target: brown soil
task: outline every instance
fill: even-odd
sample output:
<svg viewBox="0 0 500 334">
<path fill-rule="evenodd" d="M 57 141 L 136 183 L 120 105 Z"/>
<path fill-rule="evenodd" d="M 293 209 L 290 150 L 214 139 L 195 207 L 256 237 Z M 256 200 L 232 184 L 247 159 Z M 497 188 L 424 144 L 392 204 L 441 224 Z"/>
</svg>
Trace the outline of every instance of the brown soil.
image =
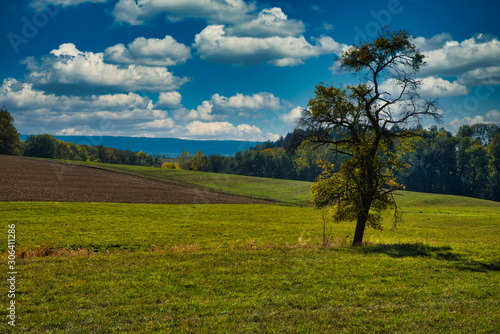
<svg viewBox="0 0 500 334">
<path fill-rule="evenodd" d="M 101 202 L 134 203 L 183 204 L 233 204 L 264 203 L 263 201 L 225 194 L 217 193 L 166 182 L 158 181 L 96 168 L 62 163 L 0 155 L 0 201 L 49 201 L 72 202 Z"/>
</svg>

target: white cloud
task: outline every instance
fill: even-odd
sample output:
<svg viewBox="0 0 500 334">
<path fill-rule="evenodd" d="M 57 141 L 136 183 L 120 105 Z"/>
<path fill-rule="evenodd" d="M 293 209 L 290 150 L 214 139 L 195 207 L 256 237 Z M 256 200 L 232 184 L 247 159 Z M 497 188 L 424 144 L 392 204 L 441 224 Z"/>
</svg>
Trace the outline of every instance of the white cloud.
<svg viewBox="0 0 500 334">
<path fill-rule="evenodd" d="M 117 22 L 126 23 L 133 25 L 142 25 L 148 20 L 159 14 L 164 14 L 170 21 L 177 21 L 187 17 L 201 18 L 205 19 L 210 23 L 225 23 L 241 21 L 247 14 L 255 10 L 255 6 L 253 3 L 249 4 L 242 0 L 136 0 L 120 0 L 116 5 L 113 11 L 113 15 Z"/>
<path fill-rule="evenodd" d="M 176 77 L 164 67 L 138 66 L 134 65 L 122 66 L 107 64 L 103 61 L 103 53 L 83 52 L 78 50 L 73 43 L 61 44 L 58 50 L 51 50 L 51 55 L 42 58 L 40 62 L 30 57 L 26 59 L 27 69 L 27 81 L 38 87 L 42 87 L 46 90 L 66 94 L 82 94 L 112 92 L 123 92 L 144 90 L 156 92 L 175 90 L 185 83 L 188 79 Z"/>
<path fill-rule="evenodd" d="M 447 128 L 454 132 L 458 131 L 459 128 L 464 125 L 470 125 L 486 123 L 500 123 L 500 112 L 497 110 L 489 110 L 484 116 L 478 115 L 473 116 L 469 117 L 464 117 L 461 119 L 457 118 L 449 122 Z"/>
<path fill-rule="evenodd" d="M 139 37 L 125 47 L 122 43 L 108 48 L 104 51 L 104 61 L 108 63 L 117 64 L 131 64 L 151 66 L 171 66 L 185 63 L 187 59 L 191 58 L 190 48 L 181 43 L 179 43 L 172 37 L 168 35 L 163 39 L 151 38 L 147 39 L 143 37 Z"/>
<path fill-rule="evenodd" d="M 160 119 L 148 122 L 141 123 L 137 124 L 137 128 L 140 129 L 152 129 L 150 128 L 159 129 L 171 129 L 174 127 L 175 123 L 172 119 Z"/>
<path fill-rule="evenodd" d="M 331 37 L 323 36 L 315 40 L 315 45 L 311 45 L 303 36 L 295 37 L 288 36 L 284 37 L 275 36 L 262 38 L 248 37 L 227 36 L 223 25 L 212 25 L 207 27 L 200 33 L 196 35 L 194 46 L 197 50 L 201 58 L 212 62 L 221 63 L 228 63 L 246 66 L 267 63 L 277 66 L 295 66 L 303 63 L 303 60 L 325 54 L 341 53 L 344 46 L 334 41 Z"/>
<path fill-rule="evenodd" d="M 443 34 L 434 37 L 430 40 L 418 39 L 418 46 L 424 50 L 429 49 L 423 54 L 426 56 L 425 60 L 429 65 L 422 68 L 420 74 L 425 76 L 432 75 L 451 76 L 460 77 L 463 73 L 483 68 L 494 67 L 500 66 L 500 42 L 497 37 L 480 34 L 472 38 L 459 42 L 451 40 L 449 35 Z M 466 75 L 460 83 L 468 83 Z"/>
<path fill-rule="evenodd" d="M 77 6 L 83 3 L 103 3 L 109 1 L 107 0 L 34 0 L 30 2 L 29 6 L 37 10 L 42 10 L 47 6 L 49 5 L 65 7 L 73 6 Z"/>
<path fill-rule="evenodd" d="M 277 140 L 280 135 L 264 132 L 256 125 L 236 124 L 221 120 L 225 115 L 212 115 L 212 101 L 205 101 L 193 111 L 180 107 L 173 111 L 175 117 L 169 117 L 168 112 L 160 108 L 160 104 L 180 105 L 181 95 L 176 92 L 161 92 L 159 101 L 154 106 L 150 99 L 134 93 L 81 96 L 61 96 L 34 89 L 33 84 L 20 82 L 12 78 L 4 80 L 0 88 L 0 105 L 6 105 L 15 118 L 17 128 L 23 133 L 48 133 L 66 135 L 113 135 L 155 137 L 173 137 L 197 139 L 226 139 L 260 141 Z M 222 105 L 231 106 L 243 109 L 262 108 L 272 106 L 272 94 L 261 93 L 250 96 L 238 95 L 228 98 L 215 94 L 214 100 L 220 99 Z M 183 113 L 182 117 L 176 117 L 176 113 Z"/>
<path fill-rule="evenodd" d="M 5 79 L 0 87 L 0 104 L 5 105 L 13 114 L 16 121 L 16 125 L 21 131 L 30 132 L 42 132 L 74 134 L 79 133 L 94 134 L 93 129 L 103 134 L 116 135 L 132 135 L 140 128 L 137 124 L 152 122 L 168 124 L 165 120 L 168 116 L 166 112 L 161 110 L 154 110 L 152 102 L 149 98 L 138 95 L 134 93 L 81 96 L 59 96 L 34 89 L 32 84 L 19 82 L 14 79 Z"/>
<path fill-rule="evenodd" d="M 425 78 L 420 79 L 421 84 L 419 87 L 418 91 L 422 96 L 434 98 L 440 97 L 459 96 L 467 95 L 468 91 L 467 87 L 458 83 L 457 81 L 453 82 L 448 81 L 439 77 L 430 76 Z M 380 90 L 388 93 L 394 98 L 398 96 L 401 92 L 401 87 L 399 87 L 394 79 L 388 79 L 380 85 Z"/>
<path fill-rule="evenodd" d="M 500 111 L 496 110 L 490 110 L 492 111 L 488 111 L 485 115 L 485 119 L 487 122 L 496 123 L 500 123 Z"/>
<path fill-rule="evenodd" d="M 483 117 L 479 115 L 477 115 L 473 117 L 465 117 L 461 119 L 455 119 L 450 122 L 447 127 L 448 128 L 453 132 L 456 132 L 463 125 L 472 125 L 476 124 L 483 123 L 485 122 Z"/>
<path fill-rule="evenodd" d="M 463 96 L 468 94 L 468 90 L 466 86 L 462 85 L 457 82 L 451 82 L 441 78 L 432 76 L 421 79 L 421 83 L 420 90 L 424 96 L 435 97 Z"/>
<path fill-rule="evenodd" d="M 213 106 L 209 101 L 203 101 L 201 105 L 200 105 L 195 109 L 190 110 L 183 107 L 178 109 L 174 110 L 174 116 L 173 116 L 175 120 L 184 121 L 200 120 L 207 121 L 212 121 L 216 117 L 212 114 L 212 110 Z"/>
<path fill-rule="evenodd" d="M 190 110 L 182 107 L 174 110 L 174 119 L 181 121 L 187 121 L 200 120 L 207 121 L 224 120 L 230 115 L 237 113 L 241 117 L 251 117 L 251 115 L 262 111 L 274 111 L 282 109 L 281 100 L 270 93 L 261 92 L 251 95 L 237 94 L 233 96 L 227 97 L 217 94 L 212 95 L 211 99 L 203 102 L 195 109 Z"/>
<path fill-rule="evenodd" d="M 302 107 L 298 106 L 290 111 L 289 113 L 284 114 L 279 117 L 282 121 L 291 126 L 295 125 L 298 120 L 302 115 L 304 109 Z"/>
<path fill-rule="evenodd" d="M 235 111 L 248 111 L 271 110 L 280 110 L 282 107 L 279 98 L 270 93 L 261 92 L 253 95 L 244 95 L 239 93 L 228 98 L 215 93 L 211 99 L 211 103 L 216 111 L 231 113 Z"/>
<path fill-rule="evenodd" d="M 418 50 L 424 54 L 428 51 L 436 50 L 441 49 L 446 45 L 446 43 L 453 40 L 451 35 L 447 33 L 442 33 L 437 35 L 436 35 L 429 39 L 423 37 L 419 37 L 415 38 L 413 42 Z"/>
<path fill-rule="evenodd" d="M 182 98 L 181 94 L 175 91 L 171 91 L 173 92 L 162 92 L 159 94 L 159 98 L 156 104 L 155 103 L 155 108 L 163 108 L 170 109 L 177 108 L 181 107 L 181 102 Z"/>
<path fill-rule="evenodd" d="M 241 23 L 227 29 L 226 33 L 229 35 L 235 35 L 241 37 L 259 37 L 282 36 L 295 36 L 301 34 L 305 31 L 305 26 L 302 21 L 288 19 L 287 15 L 283 13 L 282 9 L 277 7 L 265 9 L 260 12 L 256 18 L 249 21 Z"/>
<path fill-rule="evenodd" d="M 209 139 L 218 138 L 216 139 L 237 140 L 263 141 L 270 140 L 277 140 L 280 136 L 276 134 L 264 133 L 258 127 L 245 124 L 241 124 L 236 126 L 228 122 L 206 122 L 194 121 L 186 125 L 185 129 L 187 130 L 186 134 L 188 138 Z"/>
<path fill-rule="evenodd" d="M 492 67 L 486 67 L 480 68 L 466 72 L 460 75 L 458 81 L 459 83 L 466 84 L 471 86 L 494 85 L 500 85 L 500 66 L 494 66 Z"/>
</svg>

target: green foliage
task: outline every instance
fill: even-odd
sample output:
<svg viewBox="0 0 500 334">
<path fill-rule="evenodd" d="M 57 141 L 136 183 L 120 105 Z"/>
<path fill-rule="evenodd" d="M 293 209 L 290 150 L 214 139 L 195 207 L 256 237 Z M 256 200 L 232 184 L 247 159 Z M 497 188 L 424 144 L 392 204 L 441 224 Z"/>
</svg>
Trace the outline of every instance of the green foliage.
<svg viewBox="0 0 500 334">
<path fill-rule="evenodd" d="M 123 150 L 110 147 L 106 147 L 102 145 L 90 146 L 85 144 L 77 145 L 74 143 L 67 143 L 57 139 L 51 135 L 47 134 L 42 134 L 38 135 L 31 135 L 22 145 L 23 156 L 66 160 L 100 162 L 116 164 L 124 164 L 161 167 L 160 158 L 155 158 L 141 151 L 136 153 L 129 150 Z"/>
<path fill-rule="evenodd" d="M 14 125 L 14 119 L 5 107 L 0 108 L 0 154 L 15 155 L 19 153 L 19 145 L 20 147 L 19 134 Z"/>
<path fill-rule="evenodd" d="M 202 151 L 198 151 L 193 157 L 191 161 L 190 168 L 191 170 L 196 171 L 204 171 L 207 164 L 207 160 Z"/>
<path fill-rule="evenodd" d="M 428 131 L 422 131 L 421 135 L 424 140 L 418 144 L 415 151 L 403 158 L 404 162 L 410 165 L 407 173 L 398 174 L 398 182 L 405 184 L 407 189 L 425 192 L 453 194 L 496 200 L 500 201 L 498 174 L 498 168 L 497 135 L 493 134 L 485 136 L 479 135 L 475 132 L 477 129 L 494 128 L 491 124 L 486 126 L 462 127 L 456 137 L 443 129 L 432 128 Z"/>
<path fill-rule="evenodd" d="M 28 157 L 49 158 L 55 158 L 58 146 L 58 141 L 52 135 L 46 134 L 42 134 L 38 135 L 32 135 L 28 137 L 24 145 L 23 155 Z"/>
</svg>

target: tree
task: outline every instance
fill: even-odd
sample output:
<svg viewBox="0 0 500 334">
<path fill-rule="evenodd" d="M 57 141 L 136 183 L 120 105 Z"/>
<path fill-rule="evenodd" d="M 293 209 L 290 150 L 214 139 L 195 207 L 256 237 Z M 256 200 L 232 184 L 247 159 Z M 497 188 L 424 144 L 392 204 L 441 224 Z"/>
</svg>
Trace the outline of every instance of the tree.
<svg viewBox="0 0 500 334">
<path fill-rule="evenodd" d="M 16 129 L 14 125 L 14 119 L 5 107 L 0 108 L 0 154 L 14 155 L 18 153 L 20 144 L 19 138 L 19 134 Z"/>
<path fill-rule="evenodd" d="M 487 149 L 490 156 L 490 167 L 491 171 L 490 176 L 491 180 L 490 184 L 492 188 L 491 193 L 491 197 L 493 200 L 500 201 L 500 133 L 492 138 Z"/>
<path fill-rule="evenodd" d="M 205 168 L 207 163 L 206 158 L 200 149 L 193 157 L 191 163 L 191 169 L 194 171 L 205 171 Z"/>
<path fill-rule="evenodd" d="M 189 152 L 188 151 L 184 151 L 178 158 L 178 163 L 180 167 L 180 168 L 185 170 L 190 169 L 191 161 L 191 156 Z"/>
<path fill-rule="evenodd" d="M 50 158 L 54 158 L 56 154 L 57 144 L 57 139 L 51 135 L 47 134 L 40 134 L 38 135 L 32 135 L 27 138 L 25 146 L 24 155 L 30 157 Z"/>
<path fill-rule="evenodd" d="M 406 167 L 400 160 L 400 155 L 411 149 L 411 138 L 418 136 L 418 132 L 407 129 L 410 125 L 419 124 L 422 117 L 430 116 L 438 121 L 439 116 L 435 101 L 427 100 L 421 97 L 418 92 L 419 82 L 414 76 L 424 64 L 424 57 L 411 42 L 412 36 L 405 31 L 392 32 L 384 27 L 375 40 L 366 42 L 358 46 L 354 45 L 342 53 L 338 60 L 341 69 L 353 72 L 354 76 L 360 78 L 362 83 L 357 85 L 347 85 L 343 88 L 328 87 L 321 83 L 316 86 L 315 97 L 311 99 L 298 124 L 306 132 L 301 141 L 315 146 L 330 145 L 332 151 L 347 156 L 339 167 L 326 163 L 322 164 L 324 171 L 312 188 L 312 193 L 316 208 L 332 205 L 332 213 L 335 220 L 357 221 L 352 245 L 361 245 L 366 226 L 381 228 L 382 211 L 394 208 L 394 225 L 400 220 L 400 214 L 393 196 L 394 191 L 403 187 L 395 181 L 395 174 Z"/>
</svg>

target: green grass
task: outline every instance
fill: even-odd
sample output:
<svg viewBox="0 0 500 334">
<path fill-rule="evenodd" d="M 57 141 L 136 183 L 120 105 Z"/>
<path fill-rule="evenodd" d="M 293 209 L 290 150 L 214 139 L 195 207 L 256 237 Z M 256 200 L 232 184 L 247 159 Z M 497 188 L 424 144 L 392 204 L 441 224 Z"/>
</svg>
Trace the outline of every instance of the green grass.
<svg viewBox="0 0 500 334">
<path fill-rule="evenodd" d="M 0 202 L 0 213 L 5 231 L 2 235 L 4 246 L 7 224 L 16 223 L 17 250 L 52 250 L 54 256 L 18 258 L 17 332 L 47 333 L 255 333 L 495 333 L 500 331 L 500 203 L 460 197 L 406 192 L 397 199 L 406 213 L 404 223 L 394 232 L 389 231 L 389 220 L 385 231 L 366 230 L 367 247 L 339 246 L 347 242 L 354 229 L 351 223 L 327 224 L 337 246 L 328 248 L 321 247 L 321 224 L 318 211 L 310 207 L 270 205 L 144 205 L 97 203 L 42 203 Z M 11 332 L 4 320 L 0 325 L 0 332 Z M 0 316 L 6 320 L 6 307 L 1 307 Z M 5 292 L 0 299 L 3 306 L 8 300 Z"/>
</svg>

